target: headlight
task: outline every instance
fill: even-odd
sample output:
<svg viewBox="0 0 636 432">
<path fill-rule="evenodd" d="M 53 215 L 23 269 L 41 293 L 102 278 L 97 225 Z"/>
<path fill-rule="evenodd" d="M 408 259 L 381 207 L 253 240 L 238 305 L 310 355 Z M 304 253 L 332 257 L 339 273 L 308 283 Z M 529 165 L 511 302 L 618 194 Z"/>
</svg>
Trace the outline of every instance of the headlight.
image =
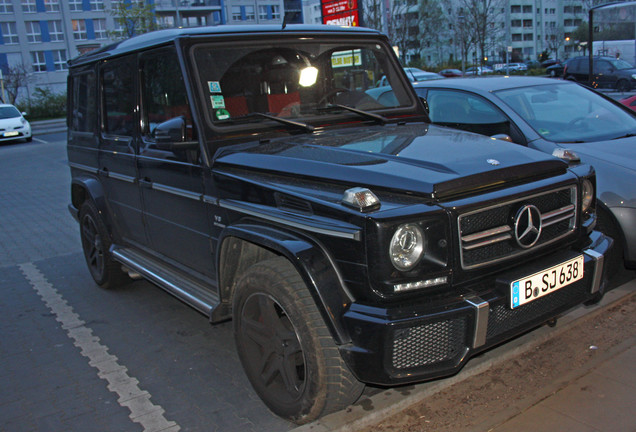
<svg viewBox="0 0 636 432">
<path fill-rule="evenodd" d="M 423 255 L 425 248 L 425 242 L 424 235 L 420 227 L 416 224 L 408 223 L 399 226 L 393 235 L 390 245 L 390 254 L 391 260 L 395 268 L 401 271 L 407 271 L 412 269 L 420 260 Z"/>
<path fill-rule="evenodd" d="M 582 183 L 582 211 L 587 212 L 591 206 L 594 196 L 594 187 L 591 181 L 585 178 Z"/>
</svg>

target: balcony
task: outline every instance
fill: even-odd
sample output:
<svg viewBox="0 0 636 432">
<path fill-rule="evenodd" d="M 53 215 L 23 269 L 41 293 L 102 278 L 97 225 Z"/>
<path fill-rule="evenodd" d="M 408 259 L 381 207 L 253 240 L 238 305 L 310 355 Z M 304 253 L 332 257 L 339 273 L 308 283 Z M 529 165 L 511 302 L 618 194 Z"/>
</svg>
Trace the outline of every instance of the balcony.
<svg viewBox="0 0 636 432">
<path fill-rule="evenodd" d="M 193 10 L 218 9 L 221 5 L 221 0 L 155 0 L 154 6 L 157 11 L 173 11 L 178 8 L 181 11 Z"/>
</svg>

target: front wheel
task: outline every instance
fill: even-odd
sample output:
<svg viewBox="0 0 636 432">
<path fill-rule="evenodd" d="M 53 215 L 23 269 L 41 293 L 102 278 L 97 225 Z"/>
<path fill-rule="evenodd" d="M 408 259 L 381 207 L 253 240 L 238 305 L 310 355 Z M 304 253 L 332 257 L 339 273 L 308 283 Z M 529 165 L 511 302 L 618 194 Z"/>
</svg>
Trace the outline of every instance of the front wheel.
<svg viewBox="0 0 636 432">
<path fill-rule="evenodd" d="M 344 362 L 306 286 L 290 262 L 283 258 L 278 257 L 253 265 L 237 284 L 233 305 L 234 333 L 238 353 L 247 377 L 262 400 L 275 414 L 299 424 L 306 423 L 326 414 L 342 409 L 356 401 L 364 389 L 364 385 L 355 379 Z"/>
<path fill-rule="evenodd" d="M 623 80 L 619 80 L 616 84 L 616 90 L 620 92 L 626 92 L 630 90 L 630 86 L 629 81 L 621 79 Z"/>
</svg>

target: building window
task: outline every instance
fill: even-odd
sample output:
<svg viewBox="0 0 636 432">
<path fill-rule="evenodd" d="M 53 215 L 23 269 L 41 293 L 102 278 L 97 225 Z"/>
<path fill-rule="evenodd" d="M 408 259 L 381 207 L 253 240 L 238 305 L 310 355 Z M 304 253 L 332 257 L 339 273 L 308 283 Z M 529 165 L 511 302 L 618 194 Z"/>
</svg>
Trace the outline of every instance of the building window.
<svg viewBox="0 0 636 432">
<path fill-rule="evenodd" d="M 280 19 L 280 9 L 279 5 L 259 5 L 259 20 L 276 20 Z"/>
<path fill-rule="evenodd" d="M 41 42 L 42 40 L 41 30 L 39 21 L 26 21 L 25 25 L 27 37 L 27 41 L 30 43 L 34 43 Z"/>
<path fill-rule="evenodd" d="M 519 5 L 511 5 L 511 13 L 521 13 L 521 6 Z"/>
<path fill-rule="evenodd" d="M 46 62 L 45 53 L 42 51 L 34 51 L 36 52 L 31 52 L 32 59 L 32 63 L 33 71 L 36 72 L 46 72 Z"/>
<path fill-rule="evenodd" d="M 62 25 L 62 21 L 58 20 L 48 21 L 48 26 L 50 41 L 53 42 L 57 42 L 64 41 L 64 31 Z"/>
<path fill-rule="evenodd" d="M 521 20 L 512 20 L 511 23 L 511 27 L 521 27 L 522 23 Z"/>
<path fill-rule="evenodd" d="M 90 7 L 91 11 L 103 11 L 104 9 L 104 5 L 102 0 L 90 0 Z"/>
<path fill-rule="evenodd" d="M 25 13 L 36 13 L 37 9 L 36 0 L 23 0 L 21 1 L 22 7 L 22 11 Z"/>
<path fill-rule="evenodd" d="M 79 12 L 83 11 L 83 0 L 69 0 L 69 10 L 72 12 Z"/>
<path fill-rule="evenodd" d="M 99 40 L 102 39 L 107 39 L 106 19 L 94 19 L 93 21 L 94 27 L 95 39 Z"/>
<path fill-rule="evenodd" d="M 11 0 L 0 0 L 0 14 L 13 14 L 14 12 L 13 4 L 12 4 Z"/>
<path fill-rule="evenodd" d="M 75 41 L 76 40 L 87 40 L 87 33 L 85 20 L 72 20 L 73 36 Z"/>
<path fill-rule="evenodd" d="M 256 17 L 255 14 L 255 7 L 253 6 L 245 6 L 245 20 L 250 21 L 255 21 Z"/>
<path fill-rule="evenodd" d="M 56 71 L 60 71 L 67 70 L 67 61 L 66 50 L 53 50 L 52 53 L 54 66 Z"/>
<path fill-rule="evenodd" d="M 533 41 L 533 34 L 524 34 L 523 36 L 523 40 L 526 41 Z"/>
<path fill-rule="evenodd" d="M 232 16 L 232 20 L 235 21 L 240 21 L 242 20 L 241 7 L 239 6 L 232 6 L 231 8 Z"/>
<path fill-rule="evenodd" d="M 44 0 L 45 8 L 46 12 L 58 12 L 60 11 L 60 7 L 59 0 Z"/>
<path fill-rule="evenodd" d="M 573 11 L 573 6 L 564 6 L 564 13 L 572 13 Z"/>
<path fill-rule="evenodd" d="M 19 39 L 17 33 L 16 26 L 16 22 L 3 22 L 0 26 L 2 33 L 3 40 L 3 44 L 8 45 L 19 44 Z"/>
<path fill-rule="evenodd" d="M 533 20 L 523 20 L 523 27 L 526 28 L 532 28 L 533 26 Z"/>
<path fill-rule="evenodd" d="M 511 34 L 511 39 L 513 42 L 522 41 L 522 35 L 520 34 Z"/>
<path fill-rule="evenodd" d="M 530 5 L 524 5 L 523 8 L 523 13 L 532 13 L 532 6 Z"/>
</svg>

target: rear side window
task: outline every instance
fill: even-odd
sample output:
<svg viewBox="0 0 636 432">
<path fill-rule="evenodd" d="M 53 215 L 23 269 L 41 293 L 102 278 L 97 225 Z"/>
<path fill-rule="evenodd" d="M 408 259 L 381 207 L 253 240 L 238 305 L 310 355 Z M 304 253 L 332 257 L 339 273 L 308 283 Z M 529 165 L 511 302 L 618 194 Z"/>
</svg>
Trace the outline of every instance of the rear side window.
<svg viewBox="0 0 636 432">
<path fill-rule="evenodd" d="M 104 115 L 104 132 L 111 135 L 133 136 L 135 131 L 135 102 L 136 98 L 135 87 L 135 58 L 129 57 L 110 61 L 102 67 L 102 76 Z"/>
<path fill-rule="evenodd" d="M 96 132 L 96 119 L 97 113 L 96 90 L 96 77 L 94 72 L 89 72 L 76 75 L 72 77 L 71 120 L 70 124 L 72 130 L 78 132 Z"/>
</svg>

